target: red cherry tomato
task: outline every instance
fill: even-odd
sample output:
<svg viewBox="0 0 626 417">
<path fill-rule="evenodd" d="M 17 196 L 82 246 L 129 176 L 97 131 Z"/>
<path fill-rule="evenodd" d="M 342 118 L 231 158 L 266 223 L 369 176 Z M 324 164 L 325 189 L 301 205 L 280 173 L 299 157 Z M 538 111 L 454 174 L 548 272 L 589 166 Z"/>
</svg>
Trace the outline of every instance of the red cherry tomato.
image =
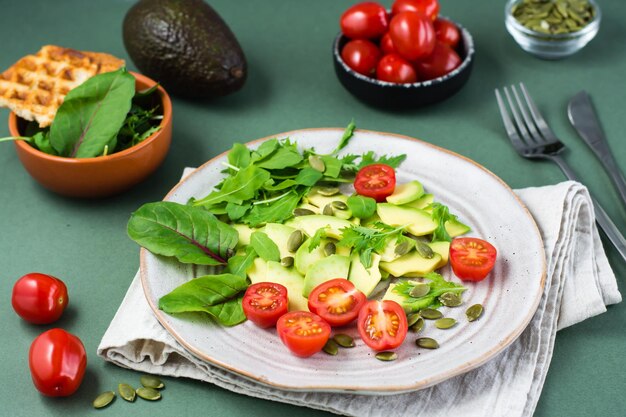
<svg viewBox="0 0 626 417">
<path fill-rule="evenodd" d="M 343 47 L 341 55 L 343 60 L 350 68 L 359 73 L 368 76 L 374 76 L 378 62 L 381 56 L 381 53 L 378 47 L 371 41 L 358 39 L 350 41 Z"/>
<path fill-rule="evenodd" d="M 381 37 L 386 31 L 388 26 L 388 20 L 387 13 L 384 7 L 378 3 L 374 2 L 363 2 L 354 5 L 347 9 L 342 15 L 340 21 L 340 25 L 342 33 L 349 38 L 354 39 L 373 39 Z"/>
<path fill-rule="evenodd" d="M 244 295 L 242 302 L 243 310 L 246 318 L 262 328 L 267 328 L 275 325 L 279 317 L 286 313 L 288 309 L 288 293 L 286 287 L 277 283 L 265 282 L 261 282 L 249 286 Z"/>
<path fill-rule="evenodd" d="M 361 338 L 369 347 L 376 351 L 381 351 L 395 348 L 401 345 L 405 338 L 408 330 L 406 314 L 402 308 L 397 302 L 389 300 L 377 301 L 379 300 L 372 300 L 363 306 L 358 317 L 358 331 Z"/>
<path fill-rule="evenodd" d="M 433 21 L 437 18 L 440 7 L 437 0 L 396 0 L 392 6 L 392 14 L 395 15 L 404 12 L 408 11 L 415 12 L 419 12 L 426 16 Z"/>
<path fill-rule="evenodd" d="M 426 80 L 437 78 L 447 74 L 456 68 L 461 64 L 461 60 L 457 53 L 446 44 L 437 43 L 433 52 L 430 56 L 418 61 L 414 62 L 414 67 L 421 79 Z"/>
<path fill-rule="evenodd" d="M 285 314 L 278 319 L 277 326 L 277 331 L 279 336 L 282 341 L 289 349 L 294 354 L 301 357 L 308 357 L 320 351 L 329 339 L 331 330 L 331 326 L 319 316 L 313 313 L 304 311 L 294 311 Z"/>
<path fill-rule="evenodd" d="M 355 288 L 353 283 L 344 278 L 337 278 L 325 282 L 315 287 L 311 292 L 308 298 L 308 306 L 310 311 L 317 314 L 333 327 L 346 325 L 356 319 L 362 306 L 366 302 L 366 297 L 362 292 Z"/>
<path fill-rule="evenodd" d="M 29 364 L 32 378 L 35 386 L 42 394 L 55 397 L 72 395 L 79 387 L 83 378 L 87 361 L 85 349 L 80 339 L 62 329 L 56 328 L 42 333 L 32 342 L 29 353 Z"/>
<path fill-rule="evenodd" d="M 413 83 L 418 81 L 418 77 L 412 65 L 407 61 L 395 53 L 394 53 L 383 56 L 378 63 L 376 71 L 377 80 L 385 81 L 395 83 Z"/>
<path fill-rule="evenodd" d="M 68 294 L 66 286 L 61 280 L 49 275 L 38 273 L 29 273 L 18 279 L 14 285 L 12 293 L 12 305 L 17 314 L 25 320 L 35 324 L 49 324 L 59 319 L 68 304 Z"/>
<path fill-rule="evenodd" d="M 450 251 L 450 261 L 454 274 L 465 281 L 480 281 L 484 279 L 494 267 L 497 254 L 496 248 L 485 240 L 477 238 L 465 237 L 467 238 L 456 238 L 451 242 Z"/>
<path fill-rule="evenodd" d="M 384 202 L 386 197 L 392 194 L 395 188 L 396 181 L 394 169 L 390 166 L 383 164 L 372 164 L 361 168 L 357 174 L 354 183 L 354 187 L 357 194 L 373 198 L 378 202 Z"/>
<path fill-rule="evenodd" d="M 381 38 L 380 44 L 380 48 L 383 54 L 388 54 L 397 53 L 393 45 L 393 42 L 388 32 Z"/>
<path fill-rule="evenodd" d="M 457 26 L 452 22 L 446 19 L 438 18 L 433 22 L 437 42 L 449 45 L 453 49 L 455 49 L 459 43 L 460 37 L 460 32 Z"/>
<path fill-rule="evenodd" d="M 435 45 L 435 31 L 432 23 L 428 18 L 421 14 L 416 12 L 402 12 L 393 17 L 389 25 L 389 33 L 395 49 L 404 58 L 410 61 L 417 60 L 426 57 L 432 53 Z"/>
</svg>

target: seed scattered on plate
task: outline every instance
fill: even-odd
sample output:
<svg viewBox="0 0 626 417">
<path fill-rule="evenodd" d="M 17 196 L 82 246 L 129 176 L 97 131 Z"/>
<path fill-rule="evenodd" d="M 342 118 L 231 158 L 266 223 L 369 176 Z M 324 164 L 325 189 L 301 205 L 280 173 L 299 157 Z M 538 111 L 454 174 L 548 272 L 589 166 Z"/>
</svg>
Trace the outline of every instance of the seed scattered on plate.
<svg viewBox="0 0 626 417">
<path fill-rule="evenodd" d="M 389 351 L 382 351 L 384 352 L 379 352 L 375 355 L 376 359 L 383 361 L 392 361 L 396 360 L 398 356 L 395 352 Z"/>
<path fill-rule="evenodd" d="M 116 394 L 112 391 L 108 391 L 100 394 L 93 400 L 93 407 L 97 409 L 103 408 L 109 405 L 115 398 Z"/>
<path fill-rule="evenodd" d="M 447 292 L 439 296 L 439 300 L 444 306 L 449 307 L 454 307 L 458 306 L 462 304 L 462 298 L 456 293 L 451 292 Z"/>
<path fill-rule="evenodd" d="M 431 320 L 435 320 L 440 318 L 444 316 L 443 315 L 439 310 L 427 308 L 426 309 L 422 309 L 420 312 L 421 317 L 425 319 Z"/>
<path fill-rule="evenodd" d="M 350 335 L 339 333 L 341 334 L 336 334 L 333 338 L 334 341 L 340 346 L 344 348 L 350 348 L 355 347 L 355 344 L 353 339 Z"/>
<path fill-rule="evenodd" d="M 333 201 L 331 204 L 334 209 L 341 210 L 347 210 L 348 208 L 348 206 L 342 201 L 336 200 L 337 201 Z"/>
<path fill-rule="evenodd" d="M 281 266 L 289 268 L 287 267 L 289 267 L 293 266 L 294 262 L 294 258 L 291 256 L 285 256 L 287 257 L 283 257 L 280 262 Z"/>
<path fill-rule="evenodd" d="M 287 242 L 287 248 L 290 252 L 295 253 L 298 249 L 302 244 L 304 240 L 304 236 L 302 231 L 300 230 L 296 230 L 290 234 L 288 239 Z"/>
<path fill-rule="evenodd" d="M 423 348 L 428 349 L 435 349 L 439 348 L 439 346 L 438 342 L 434 339 L 427 337 L 421 337 L 423 338 L 418 338 L 416 341 L 416 345 Z"/>
<path fill-rule="evenodd" d="M 436 320 L 434 324 L 439 329 L 449 329 L 453 327 L 457 324 L 457 321 L 453 318 L 442 318 L 437 320 Z"/>
<path fill-rule="evenodd" d="M 293 210 L 293 215 L 297 217 L 300 216 L 314 215 L 315 213 L 315 212 L 309 209 L 303 208 L 297 208 Z"/>
<path fill-rule="evenodd" d="M 329 339 L 326 343 L 323 348 L 323 351 L 328 354 L 333 356 L 338 354 L 338 346 L 337 342 L 333 339 Z"/>
<path fill-rule="evenodd" d="M 414 286 L 409 292 L 409 296 L 416 298 L 419 298 L 425 296 L 430 290 L 430 285 L 426 283 L 418 283 L 414 285 Z"/>
<path fill-rule="evenodd" d="M 416 322 L 412 325 L 410 326 L 410 330 L 415 333 L 419 333 L 423 328 L 425 323 L 424 319 L 420 316 L 418 316 L 418 318 Z"/>
<path fill-rule="evenodd" d="M 472 322 L 478 319 L 482 316 L 484 309 L 482 305 L 480 304 L 475 304 L 471 306 L 466 310 L 466 315 L 468 322 Z"/>
<path fill-rule="evenodd" d="M 332 196 L 338 194 L 340 190 L 336 187 L 318 187 L 317 189 L 317 193 L 324 196 Z"/>
<path fill-rule="evenodd" d="M 322 214 L 326 216 L 332 216 L 334 215 L 334 211 L 333 207 L 331 203 L 330 203 L 323 207 L 323 209 Z"/>
<path fill-rule="evenodd" d="M 336 246 L 333 242 L 329 242 L 325 244 L 324 249 L 323 249 L 326 256 L 330 256 L 336 253 Z"/>
</svg>

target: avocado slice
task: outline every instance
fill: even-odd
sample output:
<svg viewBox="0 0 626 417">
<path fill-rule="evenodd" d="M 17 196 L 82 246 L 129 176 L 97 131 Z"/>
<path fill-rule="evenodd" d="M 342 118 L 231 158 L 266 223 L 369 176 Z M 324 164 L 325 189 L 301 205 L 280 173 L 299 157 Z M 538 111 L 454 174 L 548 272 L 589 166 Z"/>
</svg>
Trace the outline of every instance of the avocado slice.
<svg viewBox="0 0 626 417">
<path fill-rule="evenodd" d="M 238 232 L 238 239 L 237 248 L 245 247 L 250 244 L 250 239 L 251 235 L 255 230 L 247 225 L 238 223 L 231 226 Z"/>
<path fill-rule="evenodd" d="M 307 297 L 315 287 L 324 282 L 337 278 L 348 278 L 348 276 L 350 265 L 350 259 L 348 256 L 338 255 L 335 254 L 319 260 L 313 264 L 311 266 L 307 271 L 304 280 L 303 296 Z"/>
<path fill-rule="evenodd" d="M 415 250 L 405 255 L 390 262 L 380 262 L 380 268 L 388 272 L 395 277 L 405 276 L 410 277 L 420 277 L 430 272 L 434 271 L 439 264 L 442 257 L 436 252 L 432 258 L 425 258 L 419 255 Z"/>
<path fill-rule="evenodd" d="M 308 300 L 302 295 L 304 286 L 304 277 L 297 272 L 294 268 L 283 267 L 280 263 L 272 261 L 267 261 L 267 276 L 269 281 L 283 285 L 287 288 L 289 302 L 288 307 L 289 311 L 308 311 Z"/>
<path fill-rule="evenodd" d="M 304 201 L 318 208 L 318 211 L 321 213 L 324 208 L 335 201 L 346 203 L 348 198 L 346 195 L 340 193 L 330 196 L 326 196 L 318 193 L 315 187 L 304 197 Z M 352 216 L 352 211 L 349 209 L 342 210 L 334 209 L 334 216 L 342 219 L 349 220 Z"/>
<path fill-rule="evenodd" d="M 425 194 L 413 201 L 407 203 L 402 206 L 406 207 L 410 207 L 420 209 L 425 209 L 431 204 L 434 202 L 434 195 L 430 193 Z"/>
<path fill-rule="evenodd" d="M 421 197 L 424 193 L 424 189 L 422 184 L 418 180 L 414 180 L 407 183 L 404 183 L 396 186 L 393 193 L 386 198 L 387 202 L 392 204 L 399 205 L 409 203 Z"/>
<path fill-rule="evenodd" d="M 429 243 L 428 244 L 433 251 L 441 256 L 441 259 L 438 265 L 436 265 L 435 269 L 438 269 L 444 266 L 448 263 L 449 257 L 450 242 L 444 241 L 438 241 Z"/>
<path fill-rule="evenodd" d="M 372 265 L 366 269 L 362 263 L 358 254 L 354 253 L 350 259 L 350 270 L 348 278 L 355 286 L 359 290 L 367 296 L 369 296 L 381 279 L 381 273 L 379 268 L 379 264 L 381 257 L 377 253 L 372 254 Z"/>
<path fill-rule="evenodd" d="M 377 206 L 377 213 L 383 222 L 394 227 L 407 225 L 406 230 L 410 233 L 416 236 L 422 236 L 433 232 L 437 227 L 430 214 L 423 210 L 410 207 L 398 206 L 388 203 L 379 203 Z"/>
<path fill-rule="evenodd" d="M 247 64 L 245 56 L 234 34 L 214 9 L 202 0 L 140 0 L 127 11 L 123 24 L 123 41 L 129 56 L 140 71 L 163 85 L 169 93 L 189 98 L 209 98 L 227 95 L 239 90 L 244 84 L 247 76 Z"/>
<path fill-rule="evenodd" d="M 264 226 L 262 230 L 277 246 L 279 250 L 281 259 L 288 256 L 294 256 L 294 253 L 288 250 L 287 242 L 292 233 L 297 229 L 287 226 L 283 224 L 273 223 L 269 223 Z"/>
<path fill-rule="evenodd" d="M 449 220 L 445 222 L 444 226 L 449 235 L 453 238 L 464 234 L 470 232 L 471 228 L 463 223 L 457 220 Z"/>
<path fill-rule="evenodd" d="M 298 216 L 285 223 L 292 227 L 298 228 L 304 231 L 309 236 L 313 236 L 318 229 L 326 229 L 327 236 L 337 239 L 340 239 L 342 234 L 340 229 L 351 227 L 352 223 L 344 219 L 340 219 L 334 216 L 318 215 L 309 215 L 305 216 Z"/>
<path fill-rule="evenodd" d="M 307 239 L 296 252 L 294 260 L 294 266 L 298 272 L 304 275 L 314 263 L 321 259 L 326 257 L 324 250 L 325 245 L 332 241 L 328 239 L 321 239 L 320 245 L 311 251 L 308 249 L 312 239 Z M 340 255 L 349 256 L 351 251 L 348 247 L 336 245 L 336 254 Z"/>
</svg>

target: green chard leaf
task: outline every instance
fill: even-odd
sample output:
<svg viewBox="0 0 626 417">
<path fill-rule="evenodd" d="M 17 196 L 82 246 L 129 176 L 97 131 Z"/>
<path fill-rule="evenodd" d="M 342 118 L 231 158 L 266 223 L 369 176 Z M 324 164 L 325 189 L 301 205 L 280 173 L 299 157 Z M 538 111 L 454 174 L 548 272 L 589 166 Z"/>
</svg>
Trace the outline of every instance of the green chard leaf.
<svg viewBox="0 0 626 417">
<path fill-rule="evenodd" d="M 431 203 L 432 211 L 431 217 L 437 225 L 437 229 L 433 232 L 432 241 L 446 241 L 450 242 L 452 240 L 445 227 L 445 223 L 449 220 L 456 220 L 457 216 L 450 214 L 448 207 L 442 204 L 438 203 Z"/>
<path fill-rule="evenodd" d="M 117 135 L 121 128 L 131 107 L 132 99 L 135 93 L 135 78 L 122 68 L 116 71 L 96 75 L 70 91 L 59 108 L 50 129 L 50 143 L 60 156 L 82 158 L 94 157 L 102 155 L 106 146 L 111 151 L 115 148 L 117 141 Z"/>
<path fill-rule="evenodd" d="M 194 205 L 211 205 L 223 202 L 231 202 L 240 205 L 243 201 L 252 199 L 256 196 L 257 190 L 265 184 L 270 178 L 270 172 L 253 165 L 251 165 L 237 172 L 234 176 L 228 177 L 223 181 L 220 189 L 211 193 L 207 196 L 194 202 Z"/>
<path fill-rule="evenodd" d="M 202 265 L 226 265 L 227 259 L 231 256 L 238 239 L 238 234 L 236 230 L 227 224 L 221 222 L 211 213 L 201 208 L 170 202 L 158 202 L 145 204 L 132 214 L 127 227 L 128 234 L 134 241 L 154 254 L 174 257 L 181 262 Z"/>
<path fill-rule="evenodd" d="M 371 217 L 376 211 L 376 201 L 372 198 L 358 195 L 354 195 L 347 198 L 347 204 L 349 208 L 352 212 L 353 216 L 363 219 Z"/>
<path fill-rule="evenodd" d="M 32 139 L 36 148 L 45 153 L 52 155 L 57 155 L 57 153 L 50 143 L 50 137 L 49 132 L 40 131 L 35 134 Z"/>
<path fill-rule="evenodd" d="M 254 249 L 257 254 L 265 261 L 280 261 L 280 252 L 276 244 L 270 239 L 266 233 L 258 231 L 256 231 L 251 234 L 250 240 L 250 244 Z"/>
<path fill-rule="evenodd" d="M 242 295 L 235 299 L 231 299 L 223 303 L 206 307 L 206 312 L 210 314 L 218 320 L 222 325 L 229 326 L 234 326 L 247 320 L 243 308 L 242 303 L 243 295 Z"/>
<path fill-rule="evenodd" d="M 247 277 L 247 271 L 253 263 L 254 259 L 258 257 L 257 253 L 252 246 L 246 246 L 245 254 L 236 255 L 228 259 L 228 265 L 225 271 L 226 272 L 245 278 Z"/>
</svg>

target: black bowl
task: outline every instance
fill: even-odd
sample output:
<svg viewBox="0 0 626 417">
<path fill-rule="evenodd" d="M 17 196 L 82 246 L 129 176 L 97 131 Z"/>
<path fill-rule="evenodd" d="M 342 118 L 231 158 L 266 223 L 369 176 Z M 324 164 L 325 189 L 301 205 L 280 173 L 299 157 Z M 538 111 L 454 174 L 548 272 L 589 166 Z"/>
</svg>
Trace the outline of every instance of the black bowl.
<svg viewBox="0 0 626 417">
<path fill-rule="evenodd" d="M 455 23 L 461 32 L 462 38 L 457 50 L 462 62 L 456 69 L 441 77 L 425 81 L 407 84 L 392 83 L 378 80 L 358 73 L 348 67 L 341 57 L 341 49 L 350 40 L 340 33 L 336 38 L 333 45 L 333 55 L 335 70 L 341 84 L 357 98 L 373 106 L 384 108 L 414 108 L 442 101 L 458 92 L 468 80 L 471 73 L 474 54 L 474 45 L 472 36 L 466 29 Z"/>
</svg>

